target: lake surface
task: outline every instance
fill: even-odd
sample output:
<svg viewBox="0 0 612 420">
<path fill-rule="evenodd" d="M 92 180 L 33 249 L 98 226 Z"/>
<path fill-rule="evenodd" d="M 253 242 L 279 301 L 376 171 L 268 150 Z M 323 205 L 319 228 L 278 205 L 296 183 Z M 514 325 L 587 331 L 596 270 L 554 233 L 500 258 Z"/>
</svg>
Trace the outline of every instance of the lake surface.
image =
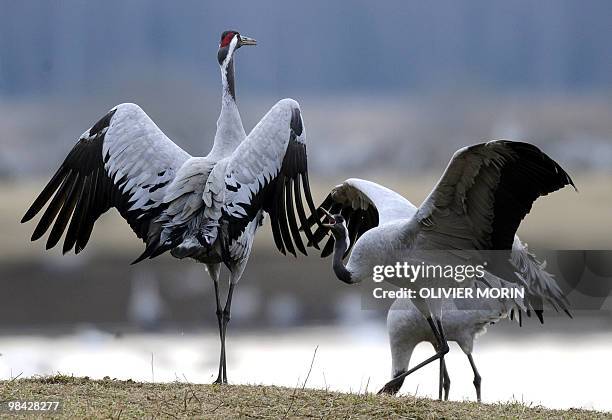
<svg viewBox="0 0 612 420">
<path fill-rule="evenodd" d="M 210 383 L 216 378 L 219 344 L 217 331 L 113 335 L 94 329 L 85 328 L 74 333 L 54 336 L 30 335 L 12 335 L 0 337 L 0 379 L 59 373 L 96 378 L 108 377 L 141 381 Z M 311 327 L 250 332 L 228 330 L 229 381 L 235 384 L 272 384 L 292 387 L 303 384 L 312 365 L 306 387 L 355 392 L 376 392 L 389 378 L 390 358 L 384 325 L 379 322 L 368 322 L 355 329 L 347 326 Z M 490 402 L 518 400 L 525 403 L 555 408 L 579 407 L 602 410 L 612 410 L 608 380 L 612 377 L 612 365 L 608 362 L 612 345 L 612 332 L 574 335 L 563 335 L 547 333 L 523 335 L 496 333 L 494 328 L 477 342 L 474 357 L 482 377 L 483 401 Z M 472 372 L 466 357 L 453 342 L 447 363 L 452 383 L 450 397 L 454 400 L 475 400 Z M 437 397 L 437 362 L 410 376 L 405 382 L 402 392 L 431 397 Z M 430 344 L 421 344 L 413 354 L 412 365 L 434 353 Z"/>
</svg>

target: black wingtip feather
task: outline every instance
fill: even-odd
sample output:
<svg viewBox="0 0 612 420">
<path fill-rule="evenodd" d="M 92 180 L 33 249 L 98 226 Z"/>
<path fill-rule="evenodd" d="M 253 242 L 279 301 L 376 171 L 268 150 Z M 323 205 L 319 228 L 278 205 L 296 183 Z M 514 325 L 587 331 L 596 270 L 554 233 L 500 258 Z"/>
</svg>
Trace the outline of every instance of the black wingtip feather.
<svg viewBox="0 0 612 420">
<path fill-rule="evenodd" d="M 280 229 L 282 239 L 286 250 L 293 255 L 296 256 L 295 248 L 294 248 L 293 244 L 289 230 L 285 205 L 285 178 L 283 175 L 279 175 L 279 177 L 277 181 L 279 186 L 276 191 L 277 197 L 275 200 L 277 204 L 278 216 L 278 221 Z"/>
<path fill-rule="evenodd" d="M 43 236 L 52 224 L 61 208 L 69 191 L 72 187 L 71 171 L 69 171 L 63 179 L 51 201 L 40 220 L 33 233 L 31 239 L 33 241 L 37 240 Z"/>
<path fill-rule="evenodd" d="M 46 250 L 53 248 L 60 240 L 72 215 L 81 191 L 82 185 L 79 178 L 80 178 L 78 172 L 73 178 L 70 189 L 52 228 L 46 246 Z"/>
<path fill-rule="evenodd" d="M 308 217 L 305 225 L 312 228 L 316 223 L 320 227 L 321 219 L 324 215 L 321 209 L 324 208 L 328 211 L 334 203 L 332 196 L 329 193 L 326 197 L 316 210 L 318 211 L 314 212 Z"/>
<path fill-rule="evenodd" d="M 304 232 L 308 240 L 308 246 L 312 246 L 319 250 L 318 244 L 314 244 L 314 236 L 308 225 L 307 227 L 308 222 L 303 205 L 302 198 L 301 188 L 299 179 L 295 179 L 297 180 L 293 180 L 294 193 L 295 197 L 296 207 L 301 225 L 299 230 Z"/>
<path fill-rule="evenodd" d="M 142 260 L 153 258 L 156 251 L 160 249 L 160 245 L 157 240 L 153 240 L 146 246 L 144 251 L 134 260 L 129 265 L 134 265 L 138 263 L 144 261 Z M 158 255 L 166 251 L 168 249 L 163 249 Z"/>
<path fill-rule="evenodd" d="M 21 223 L 25 223 L 31 220 L 35 216 L 36 216 L 49 200 L 59 187 L 62 181 L 64 180 L 66 172 L 64 165 L 62 165 L 56 172 L 51 179 L 46 185 L 41 192 L 21 219 Z"/>
<path fill-rule="evenodd" d="M 148 258 L 149 258 L 151 251 L 149 248 L 149 246 L 147 246 L 143 252 L 142 251 L 141 255 L 131 262 L 130 265 L 134 265 Z"/>
<path fill-rule="evenodd" d="M 576 186 L 568 173 L 556 162 L 534 145 L 528 143 L 503 140 L 486 143 L 484 148 L 490 147 L 495 148 L 497 157 L 490 161 L 499 169 L 499 179 L 494 194 L 494 202 L 492 230 L 490 237 L 487 241 L 491 249 L 510 249 L 517 229 L 521 221 L 530 211 L 535 200 L 540 197 L 558 190 L 568 185 Z M 480 176 L 485 176 L 488 172 L 482 171 Z M 475 145 L 475 149 L 484 145 Z"/>
<path fill-rule="evenodd" d="M 539 309 L 535 309 L 534 311 L 541 324 L 544 324 L 543 311 L 544 310 Z"/>
<path fill-rule="evenodd" d="M 76 242 L 78 229 L 79 229 L 83 222 L 83 218 L 87 211 L 90 191 L 92 183 L 92 176 L 86 176 L 83 182 L 76 206 L 69 225 L 68 228 L 62 249 L 62 253 L 65 254 L 73 248 Z"/>
<path fill-rule="evenodd" d="M 280 229 L 278 222 L 278 216 L 277 207 L 273 205 L 269 210 L 270 217 L 274 243 L 278 250 L 284 255 L 286 255 L 286 253 L 281 234 Z"/>
<path fill-rule="evenodd" d="M 311 214 L 315 214 L 317 209 L 316 208 L 314 204 L 310 188 L 309 183 L 308 173 L 306 172 L 301 174 L 302 182 L 304 188 L 305 196 Z M 317 219 L 315 219 L 318 225 L 321 226 L 321 222 Z"/>
<path fill-rule="evenodd" d="M 308 255 L 304 246 L 299 230 L 295 216 L 293 191 L 292 180 L 288 177 L 285 182 L 285 194 L 286 208 L 287 216 L 293 239 L 295 245 L 302 254 L 307 256 Z"/>
</svg>

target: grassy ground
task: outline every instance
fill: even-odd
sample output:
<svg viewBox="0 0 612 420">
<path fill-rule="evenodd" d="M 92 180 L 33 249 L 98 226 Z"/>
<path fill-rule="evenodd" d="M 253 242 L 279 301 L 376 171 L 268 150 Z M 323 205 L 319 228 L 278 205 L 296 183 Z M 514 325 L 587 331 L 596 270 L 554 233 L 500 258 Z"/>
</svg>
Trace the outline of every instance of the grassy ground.
<svg viewBox="0 0 612 420">
<path fill-rule="evenodd" d="M 349 394 L 299 388 L 294 389 L 271 386 L 229 386 L 195 385 L 184 383 L 158 384 L 111 380 L 94 380 L 64 376 L 55 376 L 33 379 L 22 379 L 0 382 L 0 401 L 20 400 L 61 401 L 62 407 L 57 416 L 67 418 L 131 418 L 136 417 L 181 418 L 203 417 L 208 418 L 414 418 L 422 419 L 437 418 L 465 419 L 484 418 L 522 418 L 537 419 L 566 418 L 612 418 L 612 414 L 572 409 L 564 411 L 524 405 L 520 403 L 480 404 L 472 402 L 440 402 L 422 398 L 380 396 L 369 394 Z M 7 415 L 5 410 L 0 415 Z"/>
</svg>

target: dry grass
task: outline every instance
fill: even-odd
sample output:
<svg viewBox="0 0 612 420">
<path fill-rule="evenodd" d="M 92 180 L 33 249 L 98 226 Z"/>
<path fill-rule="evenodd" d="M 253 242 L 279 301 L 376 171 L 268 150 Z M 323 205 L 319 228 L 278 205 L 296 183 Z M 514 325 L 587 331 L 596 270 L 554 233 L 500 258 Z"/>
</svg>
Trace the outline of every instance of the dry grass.
<svg viewBox="0 0 612 420">
<path fill-rule="evenodd" d="M 369 394 L 349 394 L 299 388 L 295 389 L 271 386 L 238 386 L 198 385 L 180 382 L 164 384 L 138 383 L 133 381 L 95 380 L 58 375 L 58 376 L 0 382 L 0 400 L 5 401 L 19 400 L 62 401 L 62 410 L 55 415 L 59 418 L 221 418 L 402 418 L 435 419 L 444 418 L 463 419 L 486 418 L 573 419 L 612 418 L 609 413 L 573 409 L 567 410 L 551 410 L 536 406 L 527 406 L 517 402 L 490 404 L 480 404 L 472 402 L 440 402 L 422 398 L 380 396 Z"/>
</svg>

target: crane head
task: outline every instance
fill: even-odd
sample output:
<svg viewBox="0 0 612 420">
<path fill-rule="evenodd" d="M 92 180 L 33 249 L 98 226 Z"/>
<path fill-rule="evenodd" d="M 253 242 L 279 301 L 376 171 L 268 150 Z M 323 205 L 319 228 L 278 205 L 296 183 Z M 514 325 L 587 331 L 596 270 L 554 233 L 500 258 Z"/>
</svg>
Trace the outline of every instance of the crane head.
<svg viewBox="0 0 612 420">
<path fill-rule="evenodd" d="M 329 228 L 331 232 L 336 239 L 342 238 L 348 236 L 348 231 L 345 218 L 341 214 L 337 214 L 333 215 L 324 208 L 322 206 L 321 209 L 327 217 L 327 221 L 321 224 L 323 226 Z"/>
<path fill-rule="evenodd" d="M 230 60 L 227 59 L 232 57 L 234 52 L 239 48 L 243 46 L 252 46 L 257 45 L 257 40 L 241 35 L 238 31 L 228 30 L 222 33 L 219 45 L 218 56 L 218 61 L 220 65 L 224 65 L 222 64 Z"/>
</svg>

